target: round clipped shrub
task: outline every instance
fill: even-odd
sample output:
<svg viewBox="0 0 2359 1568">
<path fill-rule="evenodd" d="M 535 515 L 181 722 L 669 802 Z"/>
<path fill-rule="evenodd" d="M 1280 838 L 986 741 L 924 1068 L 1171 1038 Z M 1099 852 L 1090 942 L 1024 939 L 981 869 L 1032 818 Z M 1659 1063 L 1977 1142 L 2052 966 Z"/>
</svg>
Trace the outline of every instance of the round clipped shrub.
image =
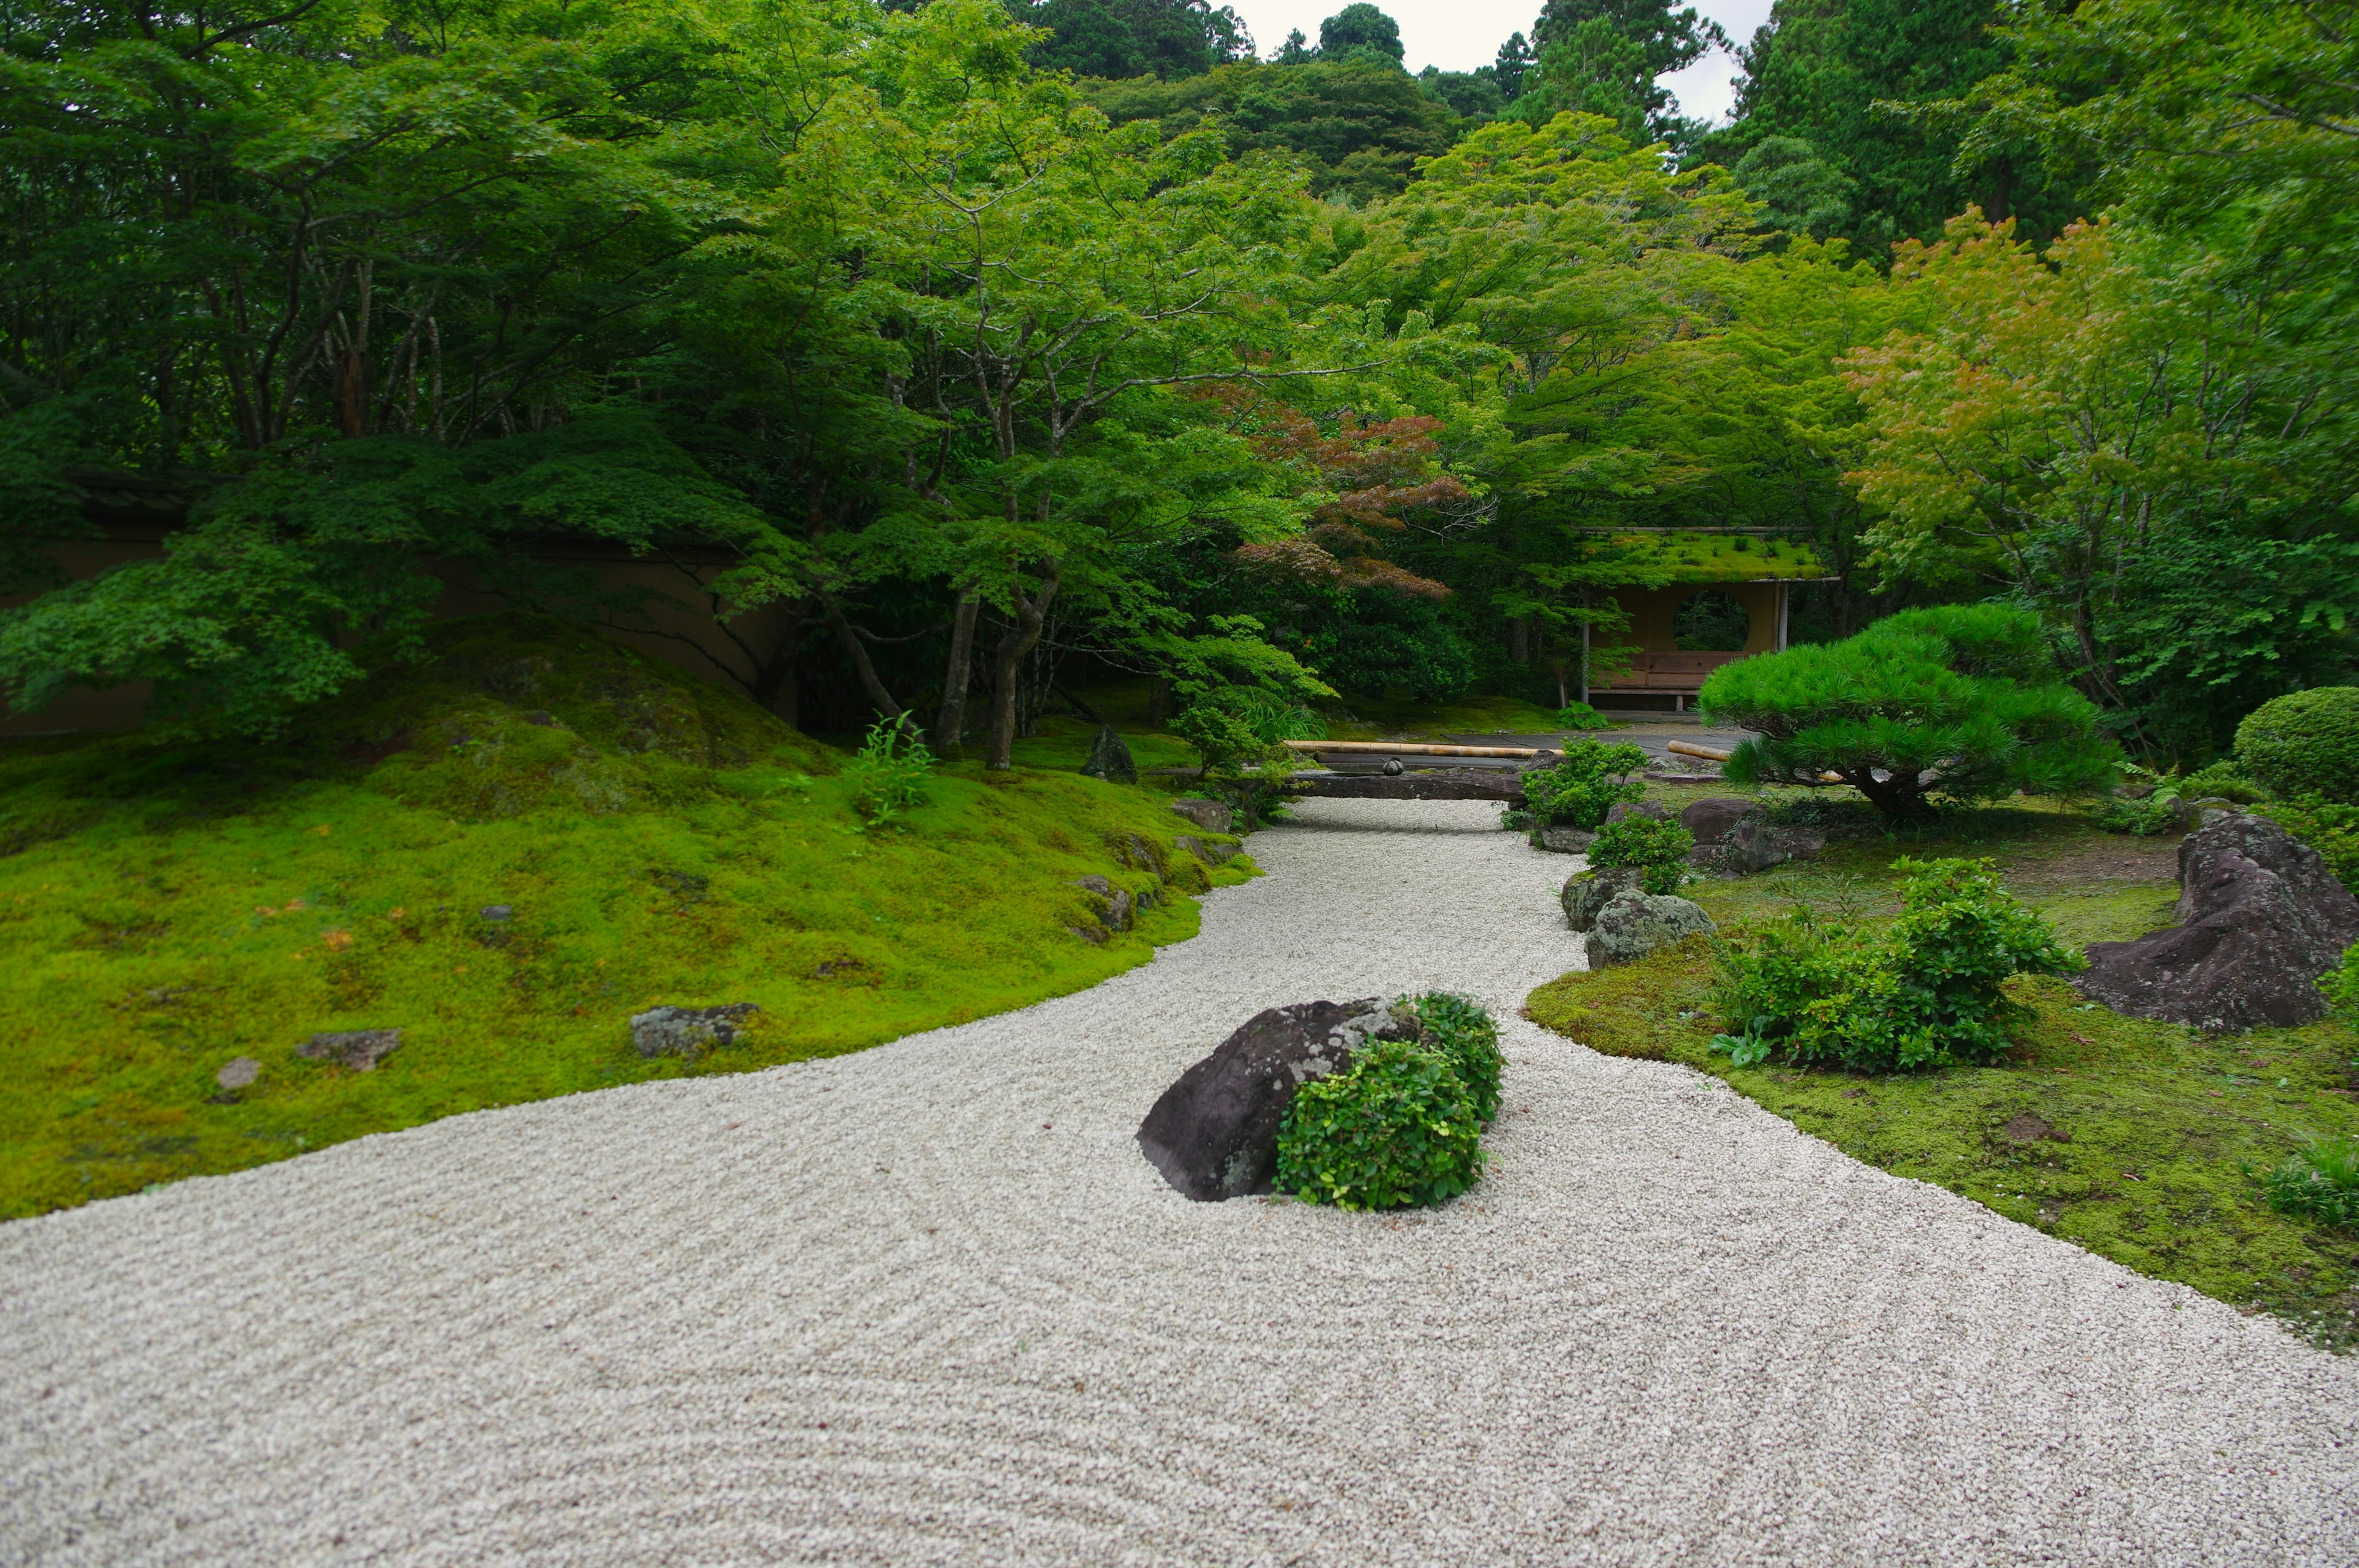
<svg viewBox="0 0 2359 1568">
<path fill-rule="evenodd" d="M 1347 1071 L 1306 1082 L 1294 1093 L 1279 1131 L 1274 1186 L 1306 1201 L 1370 1210 L 1439 1204 L 1469 1189 L 1482 1172 L 1484 1158 L 1473 1094 L 1447 1050 L 1418 1042 L 1379 1042 L 1364 1050 Z"/>
<path fill-rule="evenodd" d="M 1448 1055 L 1467 1087 L 1478 1121 L 1487 1125 L 1497 1114 L 1503 1061 L 1497 1044 L 1497 1027 L 1489 1014 L 1473 1000 L 1451 993 L 1431 992 L 1415 999 L 1412 1004 L 1425 1042 Z"/>
<path fill-rule="evenodd" d="M 2275 698 L 2251 712 L 2237 728 L 2234 752 L 2243 773 L 2274 793 L 2288 798 L 2315 795 L 2335 804 L 2359 804 L 2359 687 L 2341 686 L 2312 688 Z"/>
</svg>

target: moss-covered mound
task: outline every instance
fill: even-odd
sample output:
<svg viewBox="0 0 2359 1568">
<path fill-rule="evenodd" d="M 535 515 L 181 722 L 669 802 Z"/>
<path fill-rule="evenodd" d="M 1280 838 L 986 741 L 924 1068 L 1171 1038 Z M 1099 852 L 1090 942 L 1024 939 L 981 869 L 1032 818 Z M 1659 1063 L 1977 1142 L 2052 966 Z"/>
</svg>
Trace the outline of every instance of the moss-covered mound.
<svg viewBox="0 0 2359 1568">
<path fill-rule="evenodd" d="M 21 1216 L 462 1111 L 655 1076 L 734 1070 L 845 1051 L 1083 988 L 1194 932 L 1197 906 L 1180 893 L 1251 874 L 1243 861 L 1212 872 L 1171 842 L 1190 828 L 1153 793 L 1059 772 L 942 769 L 926 804 L 893 830 L 861 832 L 836 753 L 737 697 L 561 621 L 506 615 L 437 627 L 426 663 L 395 667 L 311 714 L 273 747 L 158 747 L 132 736 L 0 748 L 0 1049 L 10 1080 L 0 1104 L 0 1217 Z M 734 1042 L 693 1062 L 636 1054 L 627 1020 L 652 1006 L 759 1005 Z M 296 1053 L 316 1033 L 399 1028 L 400 1047 L 366 1074 Z M 1129 932 L 1103 931 L 1104 901 L 1072 884 L 1091 874 L 1158 899 Z M 215 1075 L 242 1055 L 261 1064 L 250 1087 L 225 1091 Z"/>
</svg>

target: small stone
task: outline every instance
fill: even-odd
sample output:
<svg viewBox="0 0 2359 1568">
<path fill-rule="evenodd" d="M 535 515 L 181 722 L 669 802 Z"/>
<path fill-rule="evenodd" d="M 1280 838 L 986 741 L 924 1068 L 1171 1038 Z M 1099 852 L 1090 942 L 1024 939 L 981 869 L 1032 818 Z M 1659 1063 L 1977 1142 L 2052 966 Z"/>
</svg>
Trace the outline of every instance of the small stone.
<svg viewBox="0 0 2359 1568">
<path fill-rule="evenodd" d="M 553 714 L 546 710 L 537 709 L 525 714 L 525 722 L 540 727 L 560 728 L 560 722 Z"/>
<path fill-rule="evenodd" d="M 483 919 L 495 922 L 505 922 L 510 920 L 513 914 L 513 906 L 506 903 L 483 907 L 479 913 Z"/>
<path fill-rule="evenodd" d="M 2046 1140 L 2065 1143 L 2071 1142 L 2071 1136 L 2056 1129 L 2034 1112 L 2026 1111 L 2016 1115 L 1999 1129 L 2003 1135 L 2012 1142 L 2027 1143 Z"/>
<path fill-rule="evenodd" d="M 298 1054 L 308 1059 L 334 1061 L 357 1072 L 370 1072 L 399 1045 L 401 1031 L 397 1028 L 316 1033 L 296 1049 Z"/>
<path fill-rule="evenodd" d="M 740 1003 L 697 1009 L 663 1005 L 631 1017 L 632 1040 L 639 1054 L 647 1058 L 672 1053 L 692 1061 L 705 1046 L 725 1046 L 735 1040 L 737 1022 L 760 1011 L 756 1003 Z"/>
<path fill-rule="evenodd" d="M 1672 895 L 1653 895 L 1632 887 L 1617 894 L 1600 910 L 1589 935 L 1588 957 L 1593 969 L 1634 962 L 1658 948 L 1693 935 L 1710 933 L 1715 928 L 1708 914 L 1693 902 Z"/>
<path fill-rule="evenodd" d="M 1084 774 L 1117 783 L 1135 784 L 1138 780 L 1136 763 L 1125 742 L 1110 726 L 1101 725 L 1093 741 L 1089 756 L 1081 769 Z"/>
<path fill-rule="evenodd" d="M 1226 834 L 1232 832 L 1232 811 L 1228 806 L 1219 801 L 1190 797 L 1176 798 L 1167 804 L 1173 812 L 1190 820 L 1207 833 Z"/>
<path fill-rule="evenodd" d="M 216 1074 L 216 1082 L 224 1091 L 237 1091 L 247 1087 L 256 1081 L 260 1074 L 261 1065 L 256 1059 L 247 1056 L 240 1056 L 223 1065 Z"/>
<path fill-rule="evenodd" d="M 1568 825 L 1535 825 L 1530 832 L 1529 840 L 1533 847 L 1547 852 L 1575 854 L 1585 853 L 1594 840 L 1595 833 Z"/>
</svg>

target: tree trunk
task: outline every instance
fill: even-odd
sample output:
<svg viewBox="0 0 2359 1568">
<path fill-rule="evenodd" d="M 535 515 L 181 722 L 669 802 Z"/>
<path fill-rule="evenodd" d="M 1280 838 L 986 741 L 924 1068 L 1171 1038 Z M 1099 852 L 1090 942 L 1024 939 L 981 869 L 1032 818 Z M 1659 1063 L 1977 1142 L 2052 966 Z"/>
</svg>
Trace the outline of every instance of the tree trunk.
<svg viewBox="0 0 2359 1568">
<path fill-rule="evenodd" d="M 1028 600 L 1019 591 L 1013 599 L 1014 621 L 1007 633 L 999 639 L 994 650 L 993 725 L 985 765 L 992 772 L 1012 769 L 1013 741 L 1016 738 L 1018 671 L 1025 656 L 1038 643 L 1045 626 L 1046 613 L 1060 587 L 1060 569 L 1053 565 L 1048 569 L 1037 600 Z"/>
<path fill-rule="evenodd" d="M 1153 678 L 1150 687 L 1147 720 L 1150 728 L 1159 728 L 1169 720 L 1173 685 L 1169 677 L 1159 676 Z"/>
<path fill-rule="evenodd" d="M 882 681 L 864 646 L 832 599 L 822 600 L 824 616 L 831 630 L 852 661 L 862 685 L 872 701 L 890 719 L 905 729 L 914 727 L 907 712 L 894 698 Z"/>
<path fill-rule="evenodd" d="M 962 744 L 973 658 L 974 632 L 980 607 L 980 595 L 971 589 L 960 596 L 954 615 L 951 644 L 946 665 L 942 697 L 934 730 L 933 745 L 938 753 L 949 754 Z"/>
</svg>

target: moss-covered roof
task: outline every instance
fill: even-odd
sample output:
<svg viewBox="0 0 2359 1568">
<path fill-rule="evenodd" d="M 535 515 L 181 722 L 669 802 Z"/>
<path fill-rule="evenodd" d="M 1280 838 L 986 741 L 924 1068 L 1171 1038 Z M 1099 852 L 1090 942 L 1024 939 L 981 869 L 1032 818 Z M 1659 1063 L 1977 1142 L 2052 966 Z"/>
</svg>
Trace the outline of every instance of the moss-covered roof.
<svg viewBox="0 0 2359 1568">
<path fill-rule="evenodd" d="M 1674 530 L 1618 533 L 1612 536 L 1617 545 L 1637 546 L 1658 566 L 1669 568 L 1674 582 L 1728 582 L 1822 579 L 1832 575 L 1810 546 L 1791 539 L 1738 533 Z"/>
</svg>

